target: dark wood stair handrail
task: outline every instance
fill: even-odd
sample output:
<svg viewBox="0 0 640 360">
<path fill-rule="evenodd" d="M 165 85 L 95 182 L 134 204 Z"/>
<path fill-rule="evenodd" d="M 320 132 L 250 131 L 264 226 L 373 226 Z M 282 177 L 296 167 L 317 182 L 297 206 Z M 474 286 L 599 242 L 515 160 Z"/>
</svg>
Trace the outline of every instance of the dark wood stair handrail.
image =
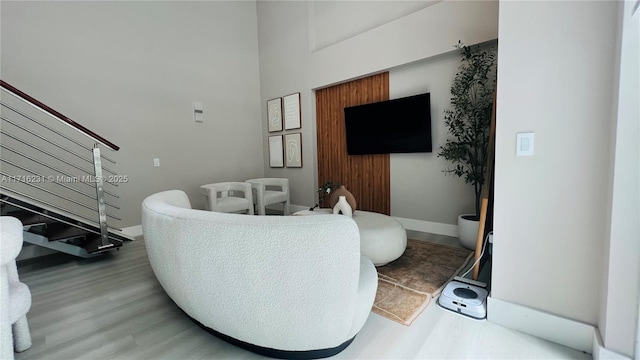
<svg viewBox="0 0 640 360">
<path fill-rule="evenodd" d="M 62 121 L 108 147 L 117 152 L 120 148 L 116 145 L 90 130 L 50 107 L 31 96 L 2 80 L 0 80 L 0 87 L 4 88 L 19 96 L 35 105 L 59 118 Z"/>
</svg>

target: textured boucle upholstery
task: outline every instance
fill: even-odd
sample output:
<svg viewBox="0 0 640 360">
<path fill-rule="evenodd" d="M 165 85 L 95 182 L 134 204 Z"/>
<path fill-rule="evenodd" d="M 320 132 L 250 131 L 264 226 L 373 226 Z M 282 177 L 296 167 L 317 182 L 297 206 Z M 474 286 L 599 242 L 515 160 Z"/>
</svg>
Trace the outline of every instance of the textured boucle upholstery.
<svg viewBox="0 0 640 360">
<path fill-rule="evenodd" d="M 223 183 L 214 183 L 200 186 L 201 192 L 205 197 L 205 209 L 211 211 L 231 213 L 241 212 L 254 215 L 254 208 L 251 184 L 244 182 L 225 182 Z M 239 192 L 244 193 L 242 197 L 234 195 L 230 195 L 230 192 Z"/>
<path fill-rule="evenodd" d="M 305 351 L 337 347 L 355 336 L 364 324 L 370 312 L 377 290 L 377 273 L 371 261 L 360 254 L 359 233 L 355 222 L 347 217 L 335 215 L 319 216 L 271 216 L 251 217 L 240 215 L 193 210 L 185 193 L 176 189 L 149 196 L 142 204 L 144 236 L 150 261 L 155 274 L 165 290 L 181 309 L 205 326 L 238 340 L 266 348 L 291 351 Z"/>
<path fill-rule="evenodd" d="M 0 359 L 14 359 L 14 350 L 20 352 L 29 349 L 32 344 L 26 314 L 31 306 L 31 295 L 28 287 L 19 281 L 16 263 L 15 259 L 21 251 L 23 240 L 23 225 L 17 218 L 2 216 L 0 220 Z"/>
<path fill-rule="evenodd" d="M 251 184 L 253 191 L 254 202 L 258 213 L 258 215 L 266 215 L 266 206 L 273 204 L 283 203 L 283 215 L 290 215 L 290 204 L 289 183 L 289 179 L 285 178 L 258 178 L 246 180 L 246 182 Z"/>
</svg>

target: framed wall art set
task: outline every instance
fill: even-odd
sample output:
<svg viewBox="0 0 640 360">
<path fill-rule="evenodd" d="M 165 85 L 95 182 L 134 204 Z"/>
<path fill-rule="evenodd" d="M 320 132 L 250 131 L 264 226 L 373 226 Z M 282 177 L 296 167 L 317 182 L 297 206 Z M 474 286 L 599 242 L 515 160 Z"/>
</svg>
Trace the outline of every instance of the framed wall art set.
<svg viewBox="0 0 640 360">
<path fill-rule="evenodd" d="M 301 120 L 300 93 L 295 93 L 279 98 L 272 99 L 267 101 L 267 111 L 268 133 L 281 133 L 279 134 L 269 135 L 269 166 L 276 168 L 281 167 L 298 168 L 302 168 L 302 155 L 301 132 L 288 132 L 288 130 L 301 129 Z"/>
</svg>

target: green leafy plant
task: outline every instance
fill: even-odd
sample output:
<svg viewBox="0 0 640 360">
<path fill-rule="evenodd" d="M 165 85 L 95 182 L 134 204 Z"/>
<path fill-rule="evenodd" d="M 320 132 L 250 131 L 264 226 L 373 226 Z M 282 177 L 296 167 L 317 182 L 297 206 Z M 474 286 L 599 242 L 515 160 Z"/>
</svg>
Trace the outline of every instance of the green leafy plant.
<svg viewBox="0 0 640 360">
<path fill-rule="evenodd" d="M 319 197 L 319 201 L 321 201 L 327 196 L 335 189 L 340 187 L 342 185 L 338 182 L 336 182 L 330 181 L 323 184 L 318 190 Z"/>
<path fill-rule="evenodd" d="M 487 156 L 493 99 L 496 81 L 495 72 L 495 51 L 491 49 L 487 50 L 481 50 L 479 45 L 473 46 L 465 46 L 459 41 L 455 47 L 460 51 L 461 62 L 451 88 L 451 102 L 452 108 L 444 111 L 444 123 L 448 130 L 450 137 L 440 149 L 439 155 L 453 164 L 443 172 L 465 178 L 465 182 L 474 186 L 475 198 L 476 220 L 480 212 L 480 200 L 487 163 Z"/>
<path fill-rule="evenodd" d="M 320 203 L 334 190 L 340 187 L 342 184 L 338 182 L 330 181 L 325 183 L 317 190 L 318 194 L 319 203 Z M 316 205 L 308 210 L 312 211 L 319 206 L 319 204 L 314 204 Z"/>
</svg>

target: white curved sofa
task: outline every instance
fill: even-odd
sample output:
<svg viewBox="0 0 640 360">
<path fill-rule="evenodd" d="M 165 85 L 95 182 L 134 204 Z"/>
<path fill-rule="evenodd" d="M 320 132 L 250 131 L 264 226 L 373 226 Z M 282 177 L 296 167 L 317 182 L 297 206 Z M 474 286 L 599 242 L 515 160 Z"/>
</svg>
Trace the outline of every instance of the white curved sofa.
<svg viewBox="0 0 640 360">
<path fill-rule="evenodd" d="M 316 216 L 249 216 L 193 210 L 185 193 L 177 189 L 148 196 L 142 203 L 142 225 L 150 263 L 157 278 L 171 299 L 189 316 L 210 331 L 226 340 L 263 355 L 282 358 L 320 358 L 334 355 L 348 346 L 368 318 L 377 291 L 377 273 L 371 261 L 360 254 L 359 233 L 354 220 L 338 215 Z"/>
</svg>

